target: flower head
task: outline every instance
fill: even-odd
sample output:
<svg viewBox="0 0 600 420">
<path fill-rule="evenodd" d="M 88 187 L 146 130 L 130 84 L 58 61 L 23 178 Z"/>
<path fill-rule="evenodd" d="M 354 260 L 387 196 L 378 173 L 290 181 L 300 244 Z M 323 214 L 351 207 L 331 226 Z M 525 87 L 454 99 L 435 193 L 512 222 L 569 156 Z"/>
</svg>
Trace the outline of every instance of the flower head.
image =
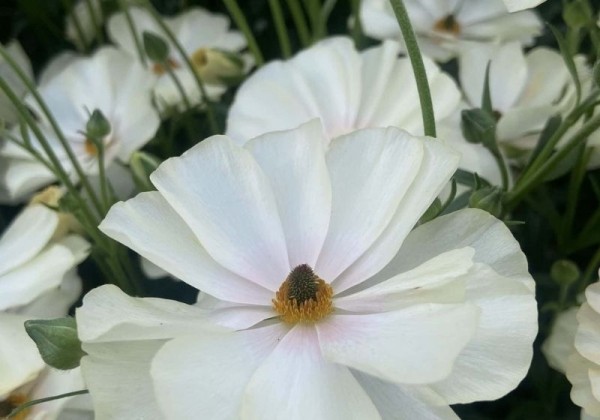
<svg viewBox="0 0 600 420">
<path fill-rule="evenodd" d="M 511 390 L 527 372 L 537 327 L 533 285 L 517 243 L 503 224 L 481 210 L 460 211 L 411 230 L 457 168 L 458 155 L 435 139 L 415 137 L 397 128 L 360 130 L 329 141 L 316 120 L 292 130 L 264 134 L 240 146 L 223 135 L 207 139 L 181 156 L 164 162 L 150 178 L 158 189 L 113 207 L 99 228 L 178 278 L 204 291 L 196 307 L 158 299 L 131 299 L 109 285 L 89 293 L 77 314 L 79 331 L 86 353 L 81 364 L 98 412 L 104 415 L 129 415 L 141 405 L 149 418 L 374 418 L 386 417 L 390 413 L 408 419 L 434 414 L 452 415 L 449 404 L 496 398 Z M 127 384 L 136 383 L 139 401 L 113 387 L 125 376 Z M 117 375 L 108 384 L 106 374 Z"/>
<path fill-rule="evenodd" d="M 439 61 L 446 61 L 458 54 L 460 45 L 466 41 L 474 41 L 486 43 L 493 42 L 518 41 L 524 43 L 530 43 L 534 37 L 540 34 L 542 27 L 540 19 L 531 11 L 509 13 L 503 0 L 463 0 L 445 0 L 430 2 L 415 0 L 407 0 L 405 4 L 421 48 L 425 54 Z M 402 36 L 389 0 L 366 0 L 361 3 L 361 22 L 366 34 L 377 39 L 398 39 Z"/>
</svg>

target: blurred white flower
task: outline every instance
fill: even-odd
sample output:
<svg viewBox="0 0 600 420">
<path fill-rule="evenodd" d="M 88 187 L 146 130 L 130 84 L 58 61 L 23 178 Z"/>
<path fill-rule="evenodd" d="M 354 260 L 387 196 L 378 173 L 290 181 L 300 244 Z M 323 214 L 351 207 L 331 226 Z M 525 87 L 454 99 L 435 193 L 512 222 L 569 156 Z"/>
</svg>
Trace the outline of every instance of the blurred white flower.
<svg viewBox="0 0 600 420">
<path fill-rule="evenodd" d="M 578 323 L 576 315 L 580 307 L 576 306 L 560 313 L 557 317 L 555 321 L 550 334 L 541 347 L 542 352 L 551 367 L 560 372 L 565 374 L 568 359 L 575 351 L 574 342 Z"/>
<path fill-rule="evenodd" d="M 64 65 L 60 73 L 48 78 L 46 83 L 39 87 L 39 93 L 51 111 L 85 173 L 98 174 L 98 149 L 85 134 L 86 126 L 92 112 L 98 109 L 110 124 L 111 132 L 103 139 L 105 164 L 108 168 L 114 159 L 127 163 L 132 153 L 139 149 L 153 137 L 161 121 L 151 101 L 151 91 L 154 81 L 144 68 L 127 54 L 111 47 L 99 49 L 92 57 L 84 57 L 71 60 Z M 17 145 L 5 140 L 0 146 L 0 155 L 5 161 L 2 184 L 9 200 L 16 201 L 22 199 L 37 189 L 55 180 L 54 174 Z M 64 168 L 75 177 L 72 165 L 50 123 L 32 97 L 28 96 L 25 100 L 39 122 L 39 126 Z M 28 129 L 32 144 L 41 154 L 46 155 L 34 134 Z M 13 134 L 21 139 L 21 131 L 16 128 Z"/>
<path fill-rule="evenodd" d="M 465 41 L 490 42 L 499 41 L 503 42 L 515 40 L 527 44 L 531 43 L 534 37 L 541 34 L 542 26 L 541 21 L 533 11 L 525 11 L 514 13 L 508 13 L 507 7 L 502 0 L 436 0 L 432 1 L 406 0 L 405 5 L 423 53 L 439 61 L 446 61 L 458 54 L 461 44 Z M 362 25 L 366 34 L 377 39 L 401 39 L 400 29 L 389 0 L 362 0 L 360 15 Z"/>
<path fill-rule="evenodd" d="M 76 46 L 78 50 L 83 51 L 93 42 L 97 35 L 98 31 L 103 29 L 104 19 L 102 9 L 101 0 L 79 0 L 74 6 L 66 18 L 66 38 L 72 42 Z"/>
<path fill-rule="evenodd" d="M 213 73 L 216 64 L 223 72 L 229 71 L 220 64 L 219 54 L 212 50 L 221 50 L 236 53 L 246 48 L 246 40 L 240 32 L 230 29 L 230 22 L 227 16 L 210 12 L 198 7 L 193 7 L 176 16 L 162 18 L 194 65 L 197 72 L 204 80 L 208 97 L 219 98 L 226 90 L 226 85 L 216 80 Z M 194 104 L 200 103 L 201 94 L 192 73 L 188 69 L 183 58 L 162 29 L 147 10 L 133 6 L 129 11 L 135 27 L 138 40 L 142 42 L 144 32 L 150 32 L 161 37 L 169 46 L 170 55 L 167 61 L 176 76 L 182 84 L 190 102 Z M 157 79 L 155 94 L 160 107 L 181 106 L 182 98 L 177 86 L 167 74 L 164 66 L 159 63 L 150 63 L 149 70 Z M 110 18 L 107 28 L 111 40 L 121 48 L 138 59 L 139 53 L 124 12 L 120 12 Z"/>
<path fill-rule="evenodd" d="M 533 8 L 546 1 L 547 0 L 503 0 L 509 12 L 516 12 L 527 9 Z"/>
<path fill-rule="evenodd" d="M 0 238 L 0 415 L 5 416 L 15 406 L 30 400 L 83 389 L 83 383 L 79 369 L 67 372 L 60 372 L 46 368 L 34 343 L 26 333 L 23 324 L 28 319 L 51 318 L 65 316 L 69 308 L 81 294 L 81 282 L 75 271 L 76 267 L 89 253 L 89 244 L 81 237 L 63 231 L 61 236 L 56 235 L 61 223 L 58 214 L 40 204 L 34 204 L 25 208 L 15 219 Z M 68 400 L 58 400 L 36 406 L 28 411 L 25 418 L 55 419 Z"/>
<path fill-rule="evenodd" d="M 573 387 L 571 391 L 571 398 L 574 403 L 582 407 L 582 414 L 596 418 L 600 418 L 600 359 L 599 355 L 600 325 L 600 281 L 588 286 L 585 292 L 586 301 L 582 305 L 576 315 L 578 323 L 575 338 L 575 352 L 567 359 L 566 374 Z"/>
<path fill-rule="evenodd" d="M 81 364 L 99 418 L 124 419 L 136 414 L 143 418 L 298 419 L 456 418 L 449 404 L 495 399 L 512 390 L 527 373 L 537 328 L 533 281 L 519 246 L 503 223 L 482 211 L 470 209 L 444 216 L 410 231 L 456 170 L 459 155 L 437 140 L 413 136 L 397 128 L 362 129 L 330 141 L 316 120 L 292 130 L 264 134 L 240 146 L 225 136 L 210 137 L 178 158 L 167 159 L 150 178 L 159 191 L 143 193 L 112 208 L 99 228 L 165 270 L 204 292 L 196 307 L 159 299 L 133 299 L 109 285 L 90 292 L 77 312 L 79 332 L 87 354 Z"/>
<path fill-rule="evenodd" d="M 267 132 L 293 128 L 314 118 L 319 118 L 323 124 L 327 137 L 332 138 L 361 128 L 397 126 L 419 136 L 424 134 L 418 92 L 409 58 L 399 57 L 400 47 L 396 42 L 386 41 L 381 45 L 361 52 L 357 51 L 351 39 L 343 37 L 334 37 L 321 42 L 286 61 L 276 61 L 263 66 L 242 84 L 229 111 L 226 134 L 239 143 Z M 453 80 L 432 61 L 424 58 L 437 122 L 447 119 L 439 137 L 464 152 L 465 157 L 460 167 L 480 174 L 491 181 L 499 181 L 497 166 L 489 152 L 482 147 L 464 142 L 460 131 L 458 114 L 461 94 Z M 493 162 L 490 166 L 479 162 Z"/>
</svg>

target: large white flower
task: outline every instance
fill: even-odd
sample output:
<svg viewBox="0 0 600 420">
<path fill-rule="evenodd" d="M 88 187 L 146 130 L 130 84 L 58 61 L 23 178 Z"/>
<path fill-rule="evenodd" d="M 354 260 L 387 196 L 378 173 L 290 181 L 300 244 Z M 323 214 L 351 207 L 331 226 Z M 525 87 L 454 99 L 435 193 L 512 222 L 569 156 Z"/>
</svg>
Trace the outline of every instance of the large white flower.
<svg viewBox="0 0 600 420">
<path fill-rule="evenodd" d="M 216 56 L 211 53 L 211 49 L 238 52 L 246 47 L 246 40 L 240 32 L 229 29 L 230 23 L 228 16 L 209 12 L 199 7 L 193 7 L 174 17 L 163 17 L 164 24 L 168 26 L 206 84 L 207 94 L 212 98 L 218 98 L 226 89 L 225 85 L 207 76 L 214 71 L 212 59 Z M 143 8 L 132 7 L 129 11 L 135 28 L 138 40 L 142 42 L 143 32 L 150 32 L 160 36 L 166 41 L 170 49 L 170 55 L 167 61 L 177 77 L 181 82 L 188 97 L 194 105 L 200 102 L 201 94 L 193 76 L 186 66 L 184 59 L 149 12 Z M 182 103 L 182 97 L 176 85 L 166 73 L 166 69 L 160 63 L 150 63 L 149 69 L 154 76 L 158 78 L 155 93 L 161 107 L 178 105 Z M 107 30 L 112 41 L 125 51 L 137 58 L 139 54 L 124 12 L 112 16 L 108 23 Z"/>
<path fill-rule="evenodd" d="M 113 207 L 99 228 L 167 271 L 204 292 L 196 307 L 159 299 L 131 299 L 110 285 L 89 293 L 77 314 L 80 336 L 88 355 L 81 360 L 85 378 L 95 402 L 98 418 L 130 418 L 135 413 L 145 418 L 298 419 L 456 418 L 448 404 L 494 399 L 512 390 L 525 375 L 532 355 L 532 342 L 537 329 L 533 281 L 527 272 L 526 260 L 508 229 L 490 214 L 477 210 L 464 210 L 412 229 L 454 172 L 460 157 L 436 139 L 414 137 L 399 128 L 363 129 L 329 141 L 316 120 L 292 130 L 265 134 L 240 146 L 224 135 L 208 138 L 178 158 L 169 159 L 150 177 L 159 191 L 145 193 Z"/>
<path fill-rule="evenodd" d="M 600 359 L 599 355 L 600 325 L 600 281 L 588 286 L 585 292 L 586 301 L 582 305 L 577 314 L 578 327 L 575 337 L 575 351 L 568 360 L 566 368 L 567 377 L 572 384 L 571 397 L 574 403 L 582 407 L 584 414 L 596 418 L 600 418 Z"/>
<path fill-rule="evenodd" d="M 79 370 L 64 372 L 47 369 L 38 352 L 36 346 L 26 333 L 23 324 L 26 320 L 34 318 L 51 318 L 65 316 L 73 302 L 79 297 L 82 287 L 74 268 L 87 256 L 89 246 L 87 242 L 77 235 L 64 234 L 59 215 L 39 203 L 25 208 L 17 217 L 0 238 L 0 415 L 4 416 L 14 406 L 30 400 L 82 389 L 83 383 Z M 54 419 L 67 401 L 57 401 L 40 405 L 29 411 L 30 419 L 42 414 L 48 419 Z"/>
<path fill-rule="evenodd" d="M 322 120 L 327 137 L 331 138 L 362 128 L 396 126 L 418 135 L 424 134 L 417 88 L 409 58 L 399 57 L 400 45 L 393 41 L 385 41 L 382 45 L 360 52 L 356 50 L 351 39 L 343 37 L 334 37 L 321 42 L 286 61 L 274 61 L 262 67 L 242 84 L 229 111 L 226 134 L 238 142 L 272 131 L 294 128 L 314 118 Z M 458 113 L 461 94 L 454 81 L 433 62 L 425 57 L 425 63 L 437 122 L 445 120 L 439 136 L 463 152 L 462 168 L 477 172 L 491 181 L 500 181 L 497 167 L 489 152 L 482 147 L 466 143 L 462 138 L 459 127 L 459 119 L 451 118 Z"/>
<path fill-rule="evenodd" d="M 98 149 L 84 134 L 91 113 L 95 110 L 100 110 L 110 124 L 112 131 L 103 139 L 105 154 L 105 162 L 108 167 L 115 158 L 127 163 L 133 152 L 139 149 L 153 137 L 159 125 L 160 119 L 151 102 L 151 91 L 154 81 L 144 68 L 127 54 L 111 47 L 98 50 L 92 57 L 72 60 L 56 75 L 39 87 L 39 92 L 54 116 L 76 157 L 86 173 L 95 175 L 98 171 Z M 0 146 L 0 155 L 6 159 L 3 177 L 3 186 L 13 201 L 23 198 L 40 187 L 55 180 L 54 175 L 28 153 L 10 141 L 4 141 Z M 39 126 L 65 169 L 73 173 L 72 166 L 52 127 L 32 97 L 28 96 L 25 100 L 39 121 Z M 44 155 L 43 151 L 32 131 L 28 130 L 33 146 Z M 15 129 L 14 134 L 19 137 L 21 132 Z"/>
<path fill-rule="evenodd" d="M 514 40 L 527 44 L 536 36 L 540 34 L 542 27 L 541 22 L 534 12 L 528 11 L 509 13 L 503 0 L 406 0 L 405 5 L 422 51 L 437 60 L 445 61 L 457 55 L 462 44 L 466 41 L 489 42 Z M 401 34 L 399 26 L 389 0 L 362 0 L 360 15 L 362 25 L 366 34 L 377 39 L 401 39 Z"/>
</svg>

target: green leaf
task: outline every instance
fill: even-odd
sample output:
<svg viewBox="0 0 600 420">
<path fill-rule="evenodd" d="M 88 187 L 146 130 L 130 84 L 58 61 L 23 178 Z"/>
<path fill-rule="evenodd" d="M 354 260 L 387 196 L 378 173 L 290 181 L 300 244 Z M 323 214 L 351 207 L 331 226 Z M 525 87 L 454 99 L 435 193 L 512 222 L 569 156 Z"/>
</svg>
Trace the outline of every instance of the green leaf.
<svg viewBox="0 0 600 420">
<path fill-rule="evenodd" d="M 134 182 L 140 191 L 151 191 L 155 189 L 149 178 L 151 173 L 154 172 L 161 162 L 157 157 L 146 152 L 138 151 L 133 153 L 130 162 L 130 167 L 132 171 L 132 175 Z"/>
<path fill-rule="evenodd" d="M 559 46 L 559 49 L 564 61 L 573 80 L 575 85 L 577 98 L 577 104 L 579 104 L 581 100 L 582 91 L 581 84 L 575 63 L 572 55 L 569 49 L 566 41 L 564 37 L 557 28 L 550 24 L 548 24 Z"/>
<path fill-rule="evenodd" d="M 502 201 L 503 197 L 503 192 L 501 188 L 493 186 L 491 187 L 485 187 L 473 192 L 469 199 L 469 207 L 481 209 L 488 212 L 496 217 L 500 217 L 502 213 L 503 209 Z"/>
<path fill-rule="evenodd" d="M 536 145 L 529 159 L 527 166 L 529 166 L 537 157 L 544 148 L 553 135 L 558 129 L 562 122 L 562 118 L 559 114 L 548 119 L 539 137 Z"/>
<path fill-rule="evenodd" d="M 489 83 L 490 67 L 490 62 L 487 63 L 486 69 L 482 99 L 482 103 L 481 106 L 483 110 L 487 112 L 491 116 L 493 116 L 494 112 L 492 103 Z"/>
<path fill-rule="evenodd" d="M 81 347 L 81 343 L 78 338 L 75 318 L 67 317 L 48 320 L 30 320 L 25 322 L 25 329 L 32 340 L 36 343 L 39 353 L 46 364 L 57 369 L 64 370 L 68 370 L 73 369 L 79 366 L 80 360 L 85 354 Z"/>
<path fill-rule="evenodd" d="M 495 145 L 495 138 L 496 122 L 493 116 L 484 109 L 475 108 L 473 109 L 463 110 L 461 113 L 461 127 L 464 138 L 471 143 L 482 144 L 487 148 L 494 147 L 491 145 Z"/>
<path fill-rule="evenodd" d="M 143 31 L 143 41 L 144 49 L 147 55 L 153 62 L 162 63 L 166 62 L 168 60 L 169 52 L 169 47 L 166 41 L 161 37 L 157 34 L 147 31 Z"/>
</svg>

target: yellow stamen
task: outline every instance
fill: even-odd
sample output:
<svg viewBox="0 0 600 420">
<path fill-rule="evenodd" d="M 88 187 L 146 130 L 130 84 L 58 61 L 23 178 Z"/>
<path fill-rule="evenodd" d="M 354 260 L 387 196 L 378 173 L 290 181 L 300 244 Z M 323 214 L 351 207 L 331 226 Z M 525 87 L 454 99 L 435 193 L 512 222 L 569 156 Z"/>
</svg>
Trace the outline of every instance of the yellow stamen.
<svg viewBox="0 0 600 420">
<path fill-rule="evenodd" d="M 154 63 L 152 66 L 152 72 L 158 76 L 160 76 L 166 73 L 167 72 L 167 68 L 161 63 Z M 175 60 L 171 58 L 168 58 L 166 63 L 169 69 L 176 69 L 180 67 L 179 63 Z"/>
<path fill-rule="evenodd" d="M 23 394 L 12 394 L 5 400 L 0 402 L 0 418 L 3 418 L 9 415 L 14 409 L 23 404 L 27 402 L 27 397 Z M 17 414 L 17 415 L 11 418 L 15 420 L 25 420 L 27 416 L 29 409 L 25 409 Z"/>
<path fill-rule="evenodd" d="M 86 153 L 90 156 L 94 157 L 98 155 L 98 150 L 96 146 L 89 138 L 85 140 L 84 149 Z"/>
<path fill-rule="evenodd" d="M 441 19 L 435 23 L 433 28 L 435 31 L 448 33 L 456 36 L 456 35 L 460 34 L 461 30 L 461 26 L 460 25 L 452 14 L 451 14 Z"/>
<path fill-rule="evenodd" d="M 318 321 L 330 314 L 333 310 L 332 300 L 333 290 L 330 285 L 315 275 L 311 268 L 307 265 L 300 265 L 292 270 L 277 292 L 275 297 L 272 301 L 276 312 L 280 315 L 281 320 L 287 323 L 294 324 L 299 322 L 308 323 L 313 323 Z"/>
</svg>

